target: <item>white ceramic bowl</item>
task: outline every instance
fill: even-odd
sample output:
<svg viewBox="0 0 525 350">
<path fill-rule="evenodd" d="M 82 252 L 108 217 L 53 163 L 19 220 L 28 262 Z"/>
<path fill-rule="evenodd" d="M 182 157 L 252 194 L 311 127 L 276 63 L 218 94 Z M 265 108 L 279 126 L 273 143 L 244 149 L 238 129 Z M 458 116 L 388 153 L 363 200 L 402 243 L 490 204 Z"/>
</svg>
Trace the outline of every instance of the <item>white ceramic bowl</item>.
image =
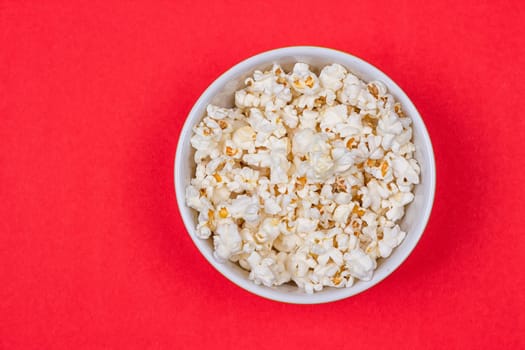
<svg viewBox="0 0 525 350">
<path fill-rule="evenodd" d="M 303 46 L 305 47 L 289 47 L 268 51 L 254 56 L 236 65 L 223 74 L 208 87 L 195 104 L 189 114 L 180 135 L 176 153 L 174 174 L 176 195 L 179 209 L 184 223 L 190 236 L 201 253 L 216 269 L 232 282 L 250 292 L 266 298 L 278 301 L 301 304 L 311 304 L 328 302 L 346 298 L 361 292 L 377 284 L 400 266 L 417 244 L 424 230 L 430 215 L 434 197 L 436 176 L 434 157 L 430 139 L 422 119 L 412 102 L 396 83 L 378 69 L 361 59 L 340 51 L 325 48 Z M 421 183 L 415 187 L 415 199 L 408 207 L 400 225 L 407 233 L 405 240 L 393 252 L 389 258 L 378 261 L 378 266 L 371 281 L 357 281 L 351 288 L 326 288 L 314 294 L 306 294 L 291 284 L 271 288 L 257 285 L 248 279 L 248 273 L 232 262 L 218 263 L 213 256 L 213 246 L 211 240 L 203 240 L 196 237 L 195 230 L 197 219 L 196 212 L 185 205 L 185 189 L 194 173 L 193 149 L 190 144 L 192 127 L 202 119 L 206 112 L 206 106 L 210 103 L 225 107 L 233 107 L 234 92 L 242 87 L 244 79 L 253 74 L 254 70 L 264 70 L 270 68 L 275 63 L 279 64 L 288 72 L 296 62 L 304 62 L 315 68 L 320 68 L 328 64 L 339 63 L 365 81 L 379 80 L 386 84 L 389 91 L 401 104 L 405 112 L 413 121 L 413 138 L 416 148 L 415 156 L 421 166 Z"/>
</svg>

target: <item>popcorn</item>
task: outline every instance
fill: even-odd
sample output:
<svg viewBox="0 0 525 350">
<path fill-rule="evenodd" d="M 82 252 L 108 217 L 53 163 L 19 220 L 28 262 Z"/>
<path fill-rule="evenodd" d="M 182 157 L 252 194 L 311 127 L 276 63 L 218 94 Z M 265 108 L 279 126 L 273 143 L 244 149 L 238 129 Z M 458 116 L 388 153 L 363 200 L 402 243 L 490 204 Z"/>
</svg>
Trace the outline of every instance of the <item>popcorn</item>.
<svg viewBox="0 0 525 350">
<path fill-rule="evenodd" d="M 257 284 L 262 284 L 269 287 L 273 285 L 276 278 L 271 268 L 270 267 L 275 263 L 273 259 L 269 258 L 262 259 L 260 255 L 256 252 L 252 252 L 252 254 L 248 257 L 247 261 L 251 270 L 250 275 L 250 279 L 252 280 Z"/>
<path fill-rule="evenodd" d="M 354 277 L 362 280 L 367 281 L 371 280 L 373 274 L 373 270 L 377 267 L 376 261 L 366 254 L 365 252 L 358 248 L 350 251 L 350 252 L 345 254 L 344 257 L 345 262 L 348 268 L 349 273 Z"/>
<path fill-rule="evenodd" d="M 323 87 L 330 89 L 335 92 L 340 89 L 343 85 L 342 81 L 347 73 L 347 70 L 339 64 L 333 64 L 323 68 L 320 74 L 319 78 Z"/>
<path fill-rule="evenodd" d="M 389 256 L 394 248 L 398 246 L 402 242 L 406 235 L 406 233 L 402 231 L 398 225 L 394 226 L 396 227 L 390 228 L 384 228 L 383 237 L 378 243 L 381 256 L 385 258 Z"/>
<path fill-rule="evenodd" d="M 345 205 L 339 205 L 335 210 L 333 214 L 333 218 L 335 222 L 342 224 L 344 224 L 347 222 L 348 218 L 352 211 L 354 207 L 354 204 L 347 204 Z"/>
<path fill-rule="evenodd" d="M 221 261 L 225 261 L 229 258 L 234 254 L 238 253 L 241 249 L 242 245 L 242 240 L 239 234 L 238 227 L 232 220 L 227 220 L 218 224 L 213 236 L 215 249 L 214 256 L 217 260 Z"/>
<path fill-rule="evenodd" d="M 289 78 L 290 84 L 294 90 L 307 96 L 315 94 L 320 88 L 319 82 L 319 78 L 313 73 L 309 69 L 309 65 L 302 63 L 296 63 L 291 74 Z"/>
<path fill-rule="evenodd" d="M 290 105 L 286 105 L 283 109 L 281 114 L 284 122 L 289 128 L 293 128 L 297 127 L 299 120 L 297 113 L 297 111 L 294 107 Z"/>
<path fill-rule="evenodd" d="M 316 136 L 314 131 L 310 129 L 304 129 L 297 131 L 293 137 L 292 146 L 292 150 L 293 154 L 299 155 L 301 156 L 305 155 L 309 152 L 311 145 L 314 141 L 317 136 Z"/>
<path fill-rule="evenodd" d="M 416 168 L 414 164 L 409 162 L 405 158 L 400 156 L 396 156 L 392 161 L 392 165 L 394 172 L 395 177 L 402 180 L 403 184 L 419 184 L 419 167 Z"/>
<path fill-rule="evenodd" d="M 255 132 L 254 132 L 253 128 L 248 125 L 236 129 L 232 136 L 232 140 L 236 147 L 243 150 L 247 150 L 249 152 L 253 153 L 255 150 L 254 140 L 256 136 Z"/>
<path fill-rule="evenodd" d="M 326 132 L 335 129 L 336 126 L 344 123 L 347 118 L 347 107 L 344 105 L 335 105 L 337 106 L 326 107 L 321 115 L 320 122 L 320 129 Z"/>
<path fill-rule="evenodd" d="M 250 197 L 246 195 L 241 195 L 236 198 L 232 200 L 230 204 L 227 207 L 230 214 L 232 218 L 238 219 L 242 219 L 246 221 L 256 221 L 259 217 L 259 208 L 260 206 L 258 198 L 254 196 Z"/>
<path fill-rule="evenodd" d="M 315 111 L 308 110 L 304 110 L 300 119 L 300 125 L 299 127 L 303 129 L 309 129 L 314 130 L 316 129 L 317 121 L 319 115 L 320 114 Z"/>
<path fill-rule="evenodd" d="M 225 201 L 227 201 L 230 196 L 231 192 L 226 187 L 222 186 L 220 187 L 214 188 L 211 197 L 211 202 L 216 205 Z"/>
<path fill-rule="evenodd" d="M 407 236 L 398 224 L 408 204 L 414 200 L 413 188 L 420 182 L 420 168 L 413 156 L 415 149 L 412 139 L 411 120 L 404 115 L 401 107 L 380 81 L 366 83 L 340 65 L 334 64 L 323 67 L 318 77 L 305 63 L 297 63 L 289 74 L 276 64 L 268 71 L 256 71 L 245 82 L 246 86 L 235 93 L 235 108 L 209 105 L 201 122 L 193 128 L 191 143 L 195 151 L 196 174 L 186 189 L 186 204 L 197 211 L 196 235 L 200 238 L 213 240 L 215 258 L 221 262 L 232 261 L 248 271 L 252 282 L 270 287 L 292 282 L 309 294 L 327 287 L 350 288 L 356 280 L 371 280 L 379 258 L 388 258 Z"/>
<path fill-rule="evenodd" d="M 289 163 L 287 159 L 288 149 L 288 138 L 278 139 L 273 136 L 269 138 L 271 152 L 270 150 L 270 154 L 271 163 L 270 170 L 270 182 L 273 184 L 282 184 L 288 182 L 288 175 L 287 173 L 290 167 Z"/>
<path fill-rule="evenodd" d="M 212 207 L 211 204 L 207 198 L 205 197 L 200 196 L 200 191 L 197 190 L 197 189 L 190 185 L 186 189 L 186 193 L 185 193 L 187 204 L 190 207 L 198 211 L 199 212 L 201 212 L 208 209 Z"/>
<path fill-rule="evenodd" d="M 298 233 L 308 234 L 316 229 L 319 220 L 303 218 L 298 218 L 296 221 L 296 229 Z"/>
<path fill-rule="evenodd" d="M 278 203 L 276 199 L 272 198 L 269 198 L 264 201 L 264 209 L 267 214 L 272 215 L 278 214 L 281 210 L 281 208 Z"/>
</svg>

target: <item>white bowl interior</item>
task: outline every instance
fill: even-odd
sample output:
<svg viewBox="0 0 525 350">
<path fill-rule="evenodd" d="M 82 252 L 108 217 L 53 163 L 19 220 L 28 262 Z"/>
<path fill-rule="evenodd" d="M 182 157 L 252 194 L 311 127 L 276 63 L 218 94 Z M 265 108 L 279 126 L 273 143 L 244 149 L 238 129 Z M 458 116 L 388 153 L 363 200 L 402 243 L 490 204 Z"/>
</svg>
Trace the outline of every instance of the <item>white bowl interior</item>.
<svg viewBox="0 0 525 350">
<path fill-rule="evenodd" d="M 390 274 L 406 259 L 421 237 L 429 217 L 433 202 L 435 187 L 435 167 L 433 151 L 428 133 L 418 112 L 407 96 L 390 78 L 373 66 L 351 55 L 335 50 L 316 47 L 290 47 L 266 52 L 245 60 L 232 68 L 217 79 L 202 95 L 192 109 L 186 121 L 180 136 L 175 161 L 175 187 L 179 209 L 186 227 L 195 244 L 209 262 L 226 277 L 248 291 L 267 298 L 285 302 L 310 304 L 338 300 L 356 294 L 373 286 Z M 403 243 L 395 249 L 389 258 L 378 261 L 378 266 L 371 281 L 357 281 L 351 288 L 326 288 L 322 291 L 311 295 L 304 293 L 292 284 L 271 288 L 257 285 L 248 279 L 248 273 L 237 265 L 230 262 L 223 264 L 217 262 L 213 256 L 213 246 L 211 240 L 201 240 L 195 236 L 195 228 L 197 220 L 197 212 L 186 206 L 184 198 L 185 188 L 194 174 L 195 166 L 193 159 L 194 152 L 190 144 L 191 128 L 202 119 L 206 112 L 206 106 L 210 103 L 225 107 L 232 107 L 234 102 L 234 92 L 244 86 L 244 79 L 253 74 L 253 70 L 267 70 L 275 63 L 279 64 L 288 72 L 296 62 L 307 62 L 314 71 L 333 63 L 339 63 L 365 81 L 379 80 L 385 83 L 390 93 L 402 104 L 404 112 L 413 120 L 413 141 L 416 147 L 415 156 L 421 167 L 421 183 L 415 188 L 415 199 L 408 207 L 400 225 L 408 234 Z"/>
</svg>

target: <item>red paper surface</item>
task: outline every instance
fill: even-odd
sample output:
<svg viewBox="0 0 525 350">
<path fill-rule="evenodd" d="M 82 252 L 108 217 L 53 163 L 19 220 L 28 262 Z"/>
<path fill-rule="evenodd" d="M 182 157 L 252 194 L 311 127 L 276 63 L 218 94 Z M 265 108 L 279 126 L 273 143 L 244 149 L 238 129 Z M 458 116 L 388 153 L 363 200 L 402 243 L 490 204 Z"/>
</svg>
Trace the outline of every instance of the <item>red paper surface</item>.
<svg viewBox="0 0 525 350">
<path fill-rule="evenodd" d="M 0 6 L 0 349 L 182 349 L 186 348 L 243 349 L 262 348 L 340 349 L 344 348 L 525 349 L 525 247 L 524 178 L 525 168 L 523 98 L 525 87 L 525 6 L 523 1 L 361 1 L 357 2 L 275 1 L 178 1 L 170 2 L 142 2 L 1 1 Z M 214 270 L 197 251 L 183 227 L 176 205 L 172 175 L 176 142 L 187 113 L 200 94 L 219 74 L 241 60 L 268 49 L 299 44 L 333 47 L 360 56 L 386 72 L 407 92 L 423 116 L 433 142 L 437 164 L 437 190 L 434 208 L 426 233 L 409 259 L 391 276 L 372 289 L 349 299 L 325 305 L 299 306 L 268 301 L 239 289 Z"/>
</svg>

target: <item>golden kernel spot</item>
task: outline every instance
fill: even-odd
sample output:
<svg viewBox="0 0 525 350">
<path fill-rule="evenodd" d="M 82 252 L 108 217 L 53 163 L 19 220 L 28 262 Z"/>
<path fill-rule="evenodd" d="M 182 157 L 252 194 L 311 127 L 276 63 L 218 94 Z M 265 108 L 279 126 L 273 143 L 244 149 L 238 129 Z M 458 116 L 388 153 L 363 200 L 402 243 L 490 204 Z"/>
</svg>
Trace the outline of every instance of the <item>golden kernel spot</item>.
<svg viewBox="0 0 525 350">
<path fill-rule="evenodd" d="M 295 79 L 293 82 L 293 83 L 296 87 L 300 87 L 302 85 L 299 79 Z"/>
<path fill-rule="evenodd" d="M 334 285 L 338 285 L 340 284 L 342 280 L 341 277 L 337 276 L 335 276 L 332 279 L 332 283 L 333 281 Z"/>
<path fill-rule="evenodd" d="M 384 235 L 382 231 L 381 231 L 377 233 L 377 237 L 379 241 L 380 240 L 383 239 Z"/>
<path fill-rule="evenodd" d="M 357 164 L 356 165 L 357 169 L 362 170 L 364 166 L 364 163 L 362 162 Z"/>
<path fill-rule="evenodd" d="M 205 188 L 201 188 L 199 191 L 200 195 L 202 196 L 206 196 L 206 190 Z"/>
<path fill-rule="evenodd" d="M 379 94 L 379 91 L 376 85 L 372 84 L 369 84 L 368 86 L 368 90 L 372 95 L 373 96 L 377 99 Z"/>
<path fill-rule="evenodd" d="M 360 208 L 360 207 L 356 205 L 352 210 L 353 215 L 354 214 L 356 214 L 360 217 L 364 216 L 365 212 L 365 210 Z"/>
<path fill-rule="evenodd" d="M 282 70 L 279 68 L 278 67 L 275 71 L 275 74 L 279 75 L 282 74 Z"/>
<path fill-rule="evenodd" d="M 228 127 L 228 123 L 227 122 L 223 120 L 219 120 L 218 123 L 221 129 L 226 129 Z"/>
<path fill-rule="evenodd" d="M 209 210 L 208 213 L 208 221 L 211 222 L 213 221 L 214 215 L 215 214 L 213 210 Z"/>
<path fill-rule="evenodd" d="M 317 261 L 318 257 L 318 254 L 317 254 L 310 252 L 309 255 L 310 256 L 315 260 Z"/>
<path fill-rule="evenodd" d="M 203 130 L 203 134 L 206 136 L 212 135 L 211 134 L 211 133 L 210 129 L 206 128 Z"/>
<path fill-rule="evenodd" d="M 224 219 L 225 218 L 227 218 L 228 214 L 229 214 L 227 209 L 224 207 L 219 210 L 219 216 Z"/>
<path fill-rule="evenodd" d="M 374 178 L 370 173 L 366 172 L 365 171 L 363 175 L 364 179 L 364 184 L 365 186 Z"/>
<path fill-rule="evenodd" d="M 378 120 L 379 119 L 375 118 L 369 114 L 367 114 L 362 118 L 362 122 L 364 123 L 373 129 L 377 128 Z"/>
<path fill-rule="evenodd" d="M 218 183 L 222 181 L 222 177 L 217 173 L 216 172 L 213 176 Z"/>
<path fill-rule="evenodd" d="M 346 186 L 344 177 L 340 176 L 335 177 L 335 181 L 333 187 L 334 192 L 338 192 L 336 193 L 342 192 L 346 192 L 347 188 Z"/>
<path fill-rule="evenodd" d="M 353 147 L 355 140 L 354 138 L 351 138 L 347 141 L 346 146 L 346 147 L 350 149 L 353 148 Z"/>
<path fill-rule="evenodd" d="M 305 81 L 305 85 L 309 87 L 310 88 L 312 88 L 313 87 L 315 82 L 314 83 L 314 79 L 310 76 L 308 76 Z"/>
<path fill-rule="evenodd" d="M 385 161 L 383 161 L 381 165 L 381 173 L 384 178 L 387 173 L 388 169 L 388 163 Z"/>
<path fill-rule="evenodd" d="M 325 96 L 321 96 L 317 98 L 314 102 L 314 104 L 318 107 L 319 107 L 326 104 L 326 98 Z"/>
<path fill-rule="evenodd" d="M 358 114 L 359 114 L 361 110 L 358 107 L 350 105 L 347 105 L 347 112 L 349 115 L 353 113 L 354 112 Z"/>
<path fill-rule="evenodd" d="M 399 116 L 400 117 L 404 117 L 404 112 L 402 111 L 401 104 L 398 102 L 394 104 L 394 110 Z"/>
<path fill-rule="evenodd" d="M 369 159 L 366 161 L 366 165 L 370 167 L 373 167 L 375 165 L 375 161 L 371 159 Z"/>
<path fill-rule="evenodd" d="M 285 78 L 283 77 L 278 77 L 276 81 L 277 81 L 277 83 L 287 86 L 287 82 Z"/>
<path fill-rule="evenodd" d="M 248 86 L 252 86 L 253 84 L 253 80 L 249 79 L 249 81 L 248 79 L 246 83 Z"/>
<path fill-rule="evenodd" d="M 354 236 L 359 237 L 360 233 L 359 231 L 354 231 Z"/>
<path fill-rule="evenodd" d="M 297 182 L 302 185 L 304 186 L 306 184 L 307 180 L 308 179 L 304 176 L 297 178 Z"/>
<path fill-rule="evenodd" d="M 226 146 L 226 155 L 230 156 L 234 156 L 237 152 L 237 150 L 230 147 L 231 146 Z"/>
</svg>

